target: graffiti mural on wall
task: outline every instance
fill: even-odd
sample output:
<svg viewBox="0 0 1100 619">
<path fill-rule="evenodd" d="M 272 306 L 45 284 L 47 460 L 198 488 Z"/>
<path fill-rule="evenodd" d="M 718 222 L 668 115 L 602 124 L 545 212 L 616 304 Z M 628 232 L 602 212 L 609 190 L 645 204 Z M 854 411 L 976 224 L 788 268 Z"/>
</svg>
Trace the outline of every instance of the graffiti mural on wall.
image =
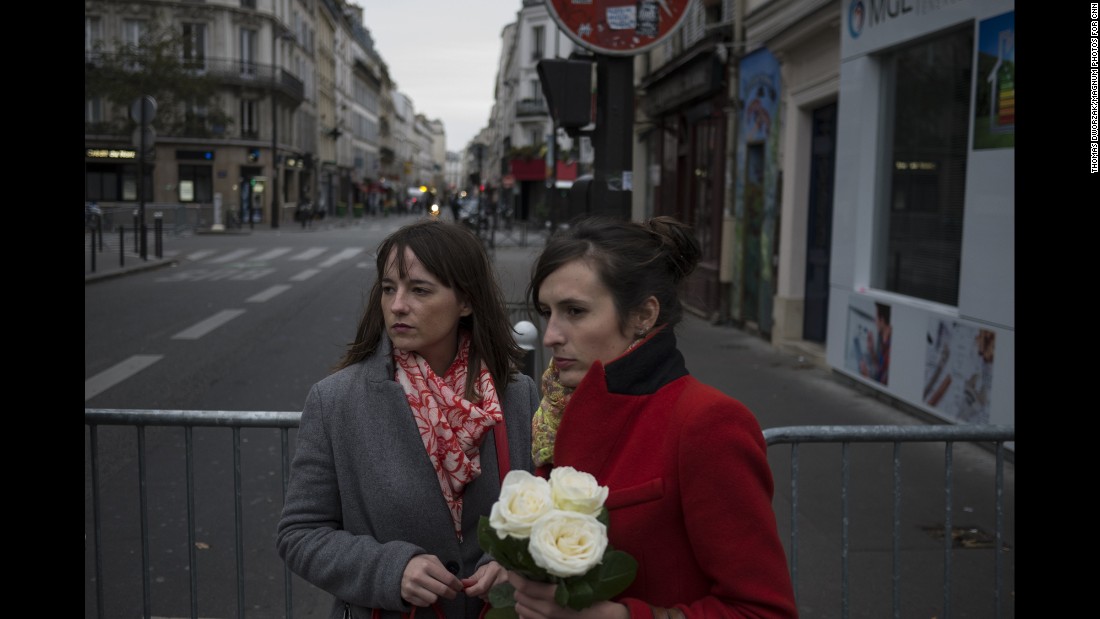
<svg viewBox="0 0 1100 619">
<path fill-rule="evenodd" d="M 776 243 L 778 213 L 777 200 L 779 171 L 778 156 L 780 77 L 780 63 L 768 49 L 760 49 L 744 57 L 740 63 L 739 93 L 745 107 L 741 113 L 737 142 L 737 168 L 734 210 L 736 221 L 735 244 L 743 249 L 742 254 L 734 258 L 734 286 L 738 293 L 738 301 L 733 309 L 734 318 L 757 322 L 763 334 L 771 331 L 775 282 L 773 259 Z"/>
</svg>

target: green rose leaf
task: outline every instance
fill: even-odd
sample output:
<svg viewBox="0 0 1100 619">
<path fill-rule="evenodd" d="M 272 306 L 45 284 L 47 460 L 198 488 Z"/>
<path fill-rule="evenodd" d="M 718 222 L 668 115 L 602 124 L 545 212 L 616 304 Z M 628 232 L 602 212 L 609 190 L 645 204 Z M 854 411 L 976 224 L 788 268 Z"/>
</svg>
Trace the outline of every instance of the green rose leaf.
<svg viewBox="0 0 1100 619">
<path fill-rule="evenodd" d="M 483 550 L 500 563 L 505 568 L 519 573 L 530 579 L 542 582 L 551 582 L 551 577 L 547 572 L 536 564 L 528 549 L 528 540 L 515 538 L 510 536 L 501 539 L 490 524 L 487 517 L 482 516 L 479 522 L 478 533 L 479 544 Z"/>
<path fill-rule="evenodd" d="M 605 507 L 603 507 L 598 515 L 596 516 L 597 520 L 609 528 L 610 528 L 610 521 L 609 510 Z"/>
<path fill-rule="evenodd" d="M 515 603 L 514 596 L 515 587 L 508 582 L 503 582 L 491 588 L 488 597 L 490 604 L 495 608 L 502 608 L 513 607 Z"/>
<path fill-rule="evenodd" d="M 625 590 L 633 581 L 637 572 L 637 560 L 627 552 L 612 550 L 605 553 L 603 560 L 597 570 L 592 570 L 598 574 L 598 578 L 593 587 L 599 600 L 610 599 Z"/>
<path fill-rule="evenodd" d="M 608 598 L 600 598 L 596 596 L 591 579 L 583 577 L 594 573 L 589 573 L 571 582 L 569 578 L 557 589 L 555 599 L 560 605 L 569 607 L 575 610 L 582 610 L 595 602 Z"/>
</svg>

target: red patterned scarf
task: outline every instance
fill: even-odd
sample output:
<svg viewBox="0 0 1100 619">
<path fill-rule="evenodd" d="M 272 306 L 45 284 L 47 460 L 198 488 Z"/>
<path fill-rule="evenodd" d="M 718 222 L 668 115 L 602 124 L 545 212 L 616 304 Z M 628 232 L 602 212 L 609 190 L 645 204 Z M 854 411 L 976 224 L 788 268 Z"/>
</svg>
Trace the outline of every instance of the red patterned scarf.
<svg viewBox="0 0 1100 619">
<path fill-rule="evenodd" d="M 451 513 L 456 535 L 461 542 L 462 499 L 465 486 L 481 474 L 480 449 L 481 440 L 486 431 L 504 419 L 493 380 L 486 365 L 482 362 L 477 381 L 477 390 L 482 399 L 475 403 L 465 399 L 464 392 L 468 369 L 470 336 L 464 332 L 454 361 L 442 377 L 436 375 L 424 359 L 415 353 L 394 349 L 393 354 L 396 367 L 395 378 L 402 385 L 428 454 L 437 474 L 441 489 Z"/>
</svg>

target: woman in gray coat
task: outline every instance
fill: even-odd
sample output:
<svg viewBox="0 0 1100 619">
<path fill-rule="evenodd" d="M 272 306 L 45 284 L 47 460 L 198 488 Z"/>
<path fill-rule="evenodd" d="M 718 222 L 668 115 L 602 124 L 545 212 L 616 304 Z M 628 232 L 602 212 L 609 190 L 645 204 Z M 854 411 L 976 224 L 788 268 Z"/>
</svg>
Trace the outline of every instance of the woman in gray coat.
<svg viewBox="0 0 1100 619">
<path fill-rule="evenodd" d="M 534 380 L 518 371 L 525 355 L 515 342 L 507 311 L 488 257 L 476 237 L 459 225 L 427 219 L 403 227 L 380 244 L 376 259 L 377 277 L 353 342 L 333 373 L 313 386 L 305 402 L 283 511 L 277 530 L 277 549 L 293 572 L 336 597 L 330 618 L 395 619 L 420 607 L 417 618 L 477 619 L 490 588 L 507 577 L 505 570 L 479 549 L 477 525 L 499 496 L 501 478 L 508 469 L 532 470 L 530 435 L 531 419 L 540 399 Z"/>
</svg>

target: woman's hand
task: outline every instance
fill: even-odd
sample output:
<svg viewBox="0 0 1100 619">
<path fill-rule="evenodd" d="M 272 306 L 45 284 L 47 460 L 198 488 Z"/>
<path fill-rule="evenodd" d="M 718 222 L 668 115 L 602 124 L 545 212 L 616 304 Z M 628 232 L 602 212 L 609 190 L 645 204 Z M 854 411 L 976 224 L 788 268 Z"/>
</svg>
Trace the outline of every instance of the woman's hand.
<svg viewBox="0 0 1100 619">
<path fill-rule="evenodd" d="M 507 581 L 507 572 L 497 561 L 490 561 L 475 571 L 471 578 L 466 579 L 462 579 L 462 583 L 465 587 L 465 592 L 468 597 L 478 597 L 484 600 L 488 600 L 488 592 L 497 584 Z"/>
<path fill-rule="evenodd" d="M 582 611 L 576 611 L 559 605 L 553 600 L 557 585 L 532 581 L 514 572 L 508 572 L 508 580 L 515 588 L 515 610 L 520 619 L 629 619 L 629 613 L 626 606 L 612 602 L 598 602 Z"/>
<path fill-rule="evenodd" d="M 422 554 L 413 557 L 406 566 L 401 579 L 401 594 L 403 599 L 411 605 L 421 607 L 427 607 L 442 598 L 453 600 L 463 588 L 461 581 L 446 569 L 440 560 L 434 555 Z"/>
</svg>

